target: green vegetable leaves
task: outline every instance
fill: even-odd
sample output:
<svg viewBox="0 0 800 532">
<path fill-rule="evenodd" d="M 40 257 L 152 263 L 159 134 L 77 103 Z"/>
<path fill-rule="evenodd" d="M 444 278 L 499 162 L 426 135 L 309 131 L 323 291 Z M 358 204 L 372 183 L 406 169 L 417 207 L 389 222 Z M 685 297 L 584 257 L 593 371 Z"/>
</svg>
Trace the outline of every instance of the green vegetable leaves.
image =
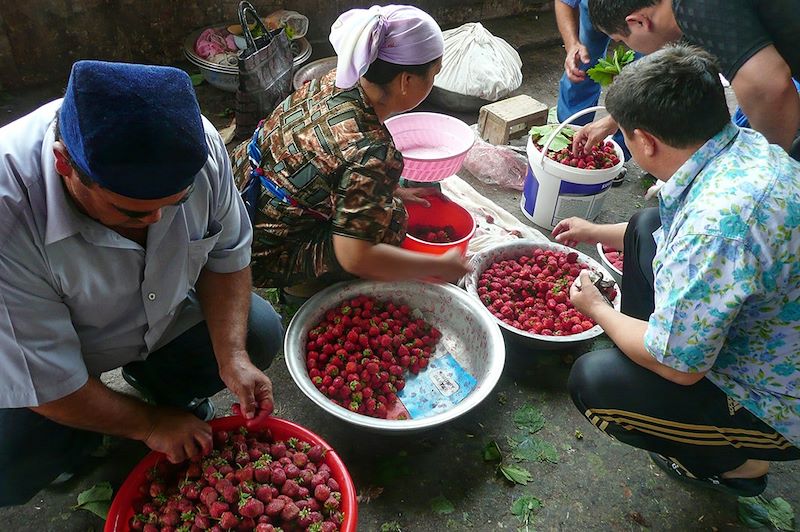
<svg viewBox="0 0 800 532">
<path fill-rule="evenodd" d="M 519 498 L 514 501 L 511 508 L 511 513 L 516 516 L 527 529 L 533 518 L 543 506 L 542 502 L 536 497 L 528 495 Z"/>
<path fill-rule="evenodd" d="M 624 66 L 630 63 L 635 59 L 634 51 L 625 49 L 622 47 L 617 47 L 612 54 L 610 54 L 605 58 L 601 58 L 595 66 L 587 70 L 587 73 L 591 79 L 602 86 L 606 86 L 611 84 L 615 76 L 619 74 Z"/>
<path fill-rule="evenodd" d="M 430 500 L 430 507 L 435 513 L 444 515 L 452 513 L 455 511 L 455 507 L 451 501 L 442 495 L 440 495 Z"/>
<path fill-rule="evenodd" d="M 516 484 L 525 485 L 533 480 L 533 478 L 529 471 L 519 467 L 506 465 L 500 465 L 498 469 L 501 474 L 509 481 Z"/>
<path fill-rule="evenodd" d="M 795 529 L 794 526 L 795 517 L 793 508 L 787 501 L 779 497 L 769 500 L 762 496 L 755 497 L 739 497 L 738 502 L 738 512 L 739 520 L 748 527 L 753 528 L 769 527 L 779 530 L 790 531 Z"/>
<path fill-rule="evenodd" d="M 556 152 L 568 147 L 575 132 L 574 130 L 568 127 L 564 127 L 555 137 L 551 143 L 548 149 Z M 549 124 L 541 126 L 535 126 L 530 129 L 529 134 L 531 135 L 533 142 L 541 146 L 553 131 L 560 127 L 559 124 Z"/>
<path fill-rule="evenodd" d="M 78 495 L 77 500 L 78 504 L 72 507 L 73 510 L 87 510 L 106 520 L 112 497 L 113 490 L 109 482 L 102 482 L 89 489 L 82 492 Z"/>
<path fill-rule="evenodd" d="M 518 439 L 508 437 L 508 442 L 512 449 L 511 454 L 512 458 L 517 461 L 558 463 L 558 453 L 553 445 L 537 437 L 529 436 Z"/>
</svg>

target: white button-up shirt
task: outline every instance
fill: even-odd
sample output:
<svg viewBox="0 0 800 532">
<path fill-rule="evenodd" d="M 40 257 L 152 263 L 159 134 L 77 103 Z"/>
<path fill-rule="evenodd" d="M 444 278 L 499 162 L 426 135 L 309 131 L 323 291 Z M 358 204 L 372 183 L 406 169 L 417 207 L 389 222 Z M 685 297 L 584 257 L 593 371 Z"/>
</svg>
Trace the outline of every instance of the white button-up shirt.
<svg viewBox="0 0 800 532">
<path fill-rule="evenodd" d="M 146 249 L 79 212 L 66 192 L 61 177 L 55 172 L 53 119 L 61 103 L 59 99 L 0 129 L 0 408 L 34 406 L 66 396 L 83 386 L 89 377 L 145 357 L 203 319 L 193 288 L 203 267 L 219 273 L 237 272 L 249 265 L 252 230 L 245 208 L 234 186 L 225 145 L 212 125 L 204 119 L 209 158 L 196 177 L 193 191 L 185 204 L 163 208 L 161 220 L 149 227 Z"/>
</svg>

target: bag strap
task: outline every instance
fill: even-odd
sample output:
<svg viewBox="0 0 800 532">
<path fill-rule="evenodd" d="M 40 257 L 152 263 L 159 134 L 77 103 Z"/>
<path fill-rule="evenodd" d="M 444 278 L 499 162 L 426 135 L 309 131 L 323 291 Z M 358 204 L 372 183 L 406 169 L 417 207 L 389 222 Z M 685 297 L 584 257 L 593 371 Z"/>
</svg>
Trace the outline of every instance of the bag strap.
<svg viewBox="0 0 800 532">
<path fill-rule="evenodd" d="M 255 9 L 250 2 L 243 0 L 239 3 L 239 18 L 242 29 L 247 45 L 248 50 L 256 51 L 270 43 L 272 39 L 272 35 L 266 27 Z M 264 40 L 263 46 L 257 46 L 248 24 L 247 19 L 248 14 L 252 16 L 255 20 L 256 25 L 261 29 L 262 33 L 259 37 L 260 40 Z"/>
</svg>

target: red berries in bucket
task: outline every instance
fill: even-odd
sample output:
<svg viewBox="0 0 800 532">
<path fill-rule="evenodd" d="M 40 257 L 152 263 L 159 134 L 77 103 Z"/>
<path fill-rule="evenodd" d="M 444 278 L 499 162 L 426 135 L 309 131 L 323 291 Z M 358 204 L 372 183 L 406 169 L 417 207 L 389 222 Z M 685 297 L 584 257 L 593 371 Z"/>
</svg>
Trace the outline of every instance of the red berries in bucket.
<svg viewBox="0 0 800 532">
<path fill-rule="evenodd" d="M 610 247 L 602 246 L 602 252 L 606 260 L 615 268 L 621 273 L 623 269 L 623 260 L 624 256 L 622 252 Z"/>
<path fill-rule="evenodd" d="M 326 312 L 324 318 L 309 330 L 306 342 L 306 366 L 310 379 L 316 388 L 335 403 L 353 412 L 377 418 L 386 418 L 398 402 L 397 393 L 403 389 L 408 373 L 417 374 L 426 368 L 441 336 L 440 331 L 425 321 L 407 305 L 390 301 L 380 301 L 361 294 Z"/>
<path fill-rule="evenodd" d="M 568 336 L 582 333 L 594 327 L 595 323 L 572 306 L 569 297 L 570 287 L 583 269 L 589 269 L 587 265 L 579 262 L 577 253 L 549 249 L 535 248 L 531 253 L 515 259 L 502 260 L 494 263 L 481 273 L 477 283 L 477 294 L 482 302 L 496 318 L 511 327 L 532 334 L 547 336 Z M 617 291 L 612 287 L 604 293 L 613 302 Z"/>
<path fill-rule="evenodd" d="M 214 449 L 209 455 L 175 465 L 162 460 L 148 472 L 140 490 L 142 496 L 134 505 L 135 515 L 128 521 L 131 530 L 252 530 L 263 532 L 279 530 L 339 531 L 344 518 L 339 508 L 342 498 L 339 484 L 332 477 L 332 470 L 325 462 L 326 449 L 321 445 L 315 445 L 296 438 L 280 440 L 274 438 L 268 429 L 249 431 L 243 427 L 235 431 L 217 430 L 213 434 Z"/>
<path fill-rule="evenodd" d="M 581 153 L 577 155 L 573 154 L 573 145 L 571 140 L 567 147 L 557 150 L 549 149 L 546 157 L 552 160 L 565 165 L 576 168 L 590 170 L 611 168 L 619 164 L 620 160 L 611 141 L 606 141 L 592 147 L 589 153 Z M 537 142 L 533 142 L 540 151 L 543 147 Z"/>
<path fill-rule="evenodd" d="M 443 227 L 439 226 L 423 225 L 417 225 L 409 227 L 408 233 L 417 239 L 433 243 L 447 243 L 456 241 L 458 238 L 455 228 L 451 225 L 447 225 Z"/>
</svg>

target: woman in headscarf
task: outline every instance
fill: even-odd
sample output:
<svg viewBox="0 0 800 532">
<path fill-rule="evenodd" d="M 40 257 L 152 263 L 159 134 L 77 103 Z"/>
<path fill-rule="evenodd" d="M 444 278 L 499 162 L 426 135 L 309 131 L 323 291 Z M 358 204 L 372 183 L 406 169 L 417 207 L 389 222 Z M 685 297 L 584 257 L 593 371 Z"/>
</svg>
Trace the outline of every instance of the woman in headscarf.
<svg viewBox="0 0 800 532">
<path fill-rule="evenodd" d="M 441 67 L 444 40 L 438 24 L 426 13 L 412 6 L 389 5 L 348 11 L 340 16 L 331 28 L 330 40 L 338 56 L 337 70 L 298 89 L 258 126 L 251 140 L 240 145 L 233 154 L 234 173 L 240 188 L 255 212 L 252 264 L 254 285 L 264 287 L 288 287 L 287 293 L 304 296 L 323 285 L 353 276 L 379 280 L 431 279 L 456 280 L 468 271 L 465 261 L 456 250 L 439 256 L 414 252 L 397 247 L 405 235 L 407 215 L 402 201 L 427 203 L 419 189 L 397 188 L 404 162 L 383 122 L 391 116 L 414 108 L 426 98 Z"/>
</svg>

